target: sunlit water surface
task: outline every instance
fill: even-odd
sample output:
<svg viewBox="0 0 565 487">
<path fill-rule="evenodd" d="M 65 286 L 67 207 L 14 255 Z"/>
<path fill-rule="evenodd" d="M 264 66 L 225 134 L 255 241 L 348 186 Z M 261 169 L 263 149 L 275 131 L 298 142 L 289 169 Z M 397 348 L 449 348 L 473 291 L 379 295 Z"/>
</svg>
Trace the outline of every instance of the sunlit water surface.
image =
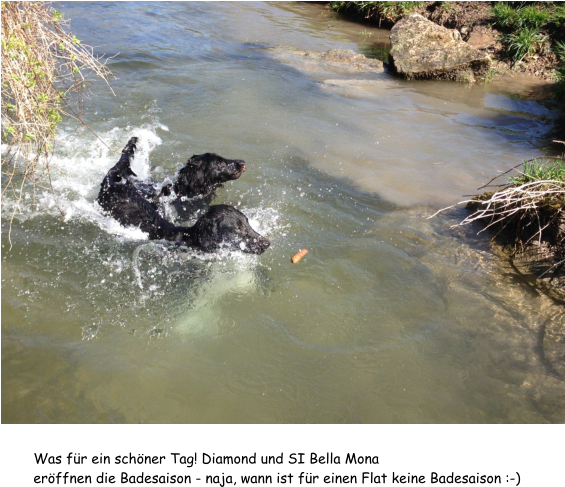
<svg viewBox="0 0 565 487">
<path fill-rule="evenodd" d="M 386 51 L 388 32 L 339 19 L 321 5 L 241 3 L 117 3 L 60 4 L 78 37 L 111 58 L 113 96 L 103 83 L 96 82 L 84 119 L 115 152 L 111 151 L 84 129 L 66 126 L 57 138 L 55 162 L 64 174 L 53 179 L 59 198 L 41 192 L 34 208 L 28 203 L 13 222 L 10 252 L 6 231 L 2 234 L 2 422 L 565 422 L 563 309 L 535 291 L 489 250 L 488 237 L 477 227 L 450 229 L 466 212 L 460 208 L 427 220 L 438 208 L 457 202 L 498 172 L 538 154 L 553 113 L 547 107 L 508 94 L 513 86 L 400 81 L 389 74 L 363 74 L 281 63 L 265 47 L 281 45 L 306 49 L 344 48 L 368 53 Z M 95 202 L 100 182 L 130 136 L 140 137 L 140 149 L 132 168 L 138 175 L 163 181 L 191 155 L 210 151 L 247 161 L 248 170 L 239 181 L 226 184 L 215 201 L 235 204 L 272 243 L 265 255 L 180 253 L 163 242 L 150 242 L 139 230 L 123 228 L 103 214 Z M 311 251 L 298 265 L 291 265 L 288 258 L 304 247 Z M 5 231 L 14 201 L 5 201 L 2 223 Z"/>
</svg>

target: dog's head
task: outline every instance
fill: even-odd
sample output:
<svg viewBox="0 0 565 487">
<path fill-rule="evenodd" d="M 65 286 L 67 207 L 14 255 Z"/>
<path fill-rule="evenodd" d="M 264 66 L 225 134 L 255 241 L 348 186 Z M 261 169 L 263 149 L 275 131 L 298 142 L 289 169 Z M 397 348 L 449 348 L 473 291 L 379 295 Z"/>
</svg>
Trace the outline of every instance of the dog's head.
<svg viewBox="0 0 565 487">
<path fill-rule="evenodd" d="M 246 169 L 244 160 L 230 160 L 213 153 L 207 153 L 192 156 L 184 167 L 179 172 L 174 187 L 175 193 L 180 196 L 192 197 L 209 193 L 223 183 L 232 180 L 238 179 Z"/>
<path fill-rule="evenodd" d="M 238 210 L 231 206 L 227 205 L 216 205 L 211 207 L 206 214 L 201 217 L 191 229 L 191 239 L 197 243 L 198 247 L 205 251 L 213 251 L 222 248 L 226 248 L 241 251 L 248 253 L 261 254 L 268 248 L 270 244 L 269 240 L 257 233 L 250 225 L 246 216 Z"/>
</svg>

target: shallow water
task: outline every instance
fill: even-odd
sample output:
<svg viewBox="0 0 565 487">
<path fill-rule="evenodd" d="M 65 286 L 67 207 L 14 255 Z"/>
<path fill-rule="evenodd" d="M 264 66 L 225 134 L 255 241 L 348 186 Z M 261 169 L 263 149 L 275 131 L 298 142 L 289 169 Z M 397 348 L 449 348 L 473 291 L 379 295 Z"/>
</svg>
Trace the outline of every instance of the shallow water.
<svg viewBox="0 0 565 487">
<path fill-rule="evenodd" d="M 498 172 L 540 153 L 552 114 L 551 108 L 522 99 L 512 86 L 401 81 L 387 74 L 350 73 L 278 61 L 266 47 L 278 44 L 303 49 L 353 49 L 360 52 L 385 52 L 388 32 L 336 18 L 321 5 L 266 3 L 116 3 L 61 4 L 79 39 L 112 57 L 114 96 L 98 82 L 84 119 L 115 152 L 111 152 L 84 129 L 68 127 L 58 137 L 56 163 L 66 175 L 54 178 L 59 200 L 44 193 L 33 210 L 28 205 L 13 223 L 11 252 L 5 231 L 2 236 L 2 422 L 563 422 L 565 418 L 563 311 L 492 254 L 479 227 L 450 229 L 466 212 L 460 208 L 427 220 L 437 209 L 460 200 Z M 132 167 L 139 176 L 164 180 L 191 155 L 211 151 L 247 161 L 247 172 L 220 190 L 215 202 L 235 204 L 272 243 L 264 255 L 180 253 L 163 242 L 150 242 L 139 230 L 123 228 L 103 214 L 95 202 L 99 184 L 130 136 L 140 136 L 140 150 Z M 311 251 L 298 265 L 291 265 L 288 258 L 303 247 Z M 5 230 L 12 202 L 7 200 L 2 213 Z"/>
</svg>

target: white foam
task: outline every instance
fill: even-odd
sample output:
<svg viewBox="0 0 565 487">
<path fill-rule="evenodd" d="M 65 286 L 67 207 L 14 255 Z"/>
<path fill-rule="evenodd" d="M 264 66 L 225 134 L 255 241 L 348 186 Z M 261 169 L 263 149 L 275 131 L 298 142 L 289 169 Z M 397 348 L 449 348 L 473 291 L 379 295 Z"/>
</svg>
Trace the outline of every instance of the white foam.
<svg viewBox="0 0 565 487">
<path fill-rule="evenodd" d="M 284 234 L 285 230 L 291 225 L 282 222 L 281 216 L 277 209 L 273 207 L 263 207 L 259 208 L 244 208 L 241 210 L 247 217 L 252 228 L 260 234 L 268 238 L 276 237 L 277 235 Z"/>
<path fill-rule="evenodd" d="M 65 221 L 82 220 L 94 223 L 103 231 L 131 241 L 147 240 L 148 236 L 138 228 L 124 227 L 103 212 L 96 200 L 100 184 L 107 172 L 118 160 L 124 145 L 130 137 L 135 136 L 139 138 L 132 168 L 141 180 L 148 179 L 151 171 L 150 158 L 152 150 L 163 142 L 154 130 L 162 125 L 157 122 L 155 126 L 145 125 L 141 127 L 114 127 L 99 136 L 109 147 L 86 131 L 61 131 L 57 137 L 55 147 L 55 154 L 50 162 L 52 169 L 52 182 L 56 197 L 48 190 L 43 190 L 36 195 L 35 210 L 28 204 L 21 205 L 19 211 L 26 218 L 32 218 L 46 213 L 56 215 L 63 213 Z M 278 211 L 274 208 L 266 207 L 254 208 L 242 208 L 252 227 L 260 234 L 270 239 L 281 234 L 288 225 L 282 225 Z M 249 263 L 254 257 L 248 254 L 226 250 L 222 250 L 216 254 L 204 254 L 200 252 L 194 252 L 193 257 L 203 260 L 225 259 L 229 256 Z M 3 210 L 8 211 L 15 209 L 15 202 L 5 198 Z M 167 198 L 163 198 L 167 214 L 172 213 Z M 172 182 L 168 177 L 163 183 Z"/>
</svg>

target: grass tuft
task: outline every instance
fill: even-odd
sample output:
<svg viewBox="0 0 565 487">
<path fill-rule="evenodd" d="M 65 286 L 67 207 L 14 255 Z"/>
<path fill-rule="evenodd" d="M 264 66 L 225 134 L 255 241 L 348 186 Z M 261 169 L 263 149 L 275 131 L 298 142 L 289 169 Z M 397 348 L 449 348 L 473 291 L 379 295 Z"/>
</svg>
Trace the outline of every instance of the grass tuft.
<svg viewBox="0 0 565 487">
<path fill-rule="evenodd" d="M 540 32 L 535 28 L 528 27 L 524 27 L 516 33 L 504 34 L 501 36 L 500 40 L 505 46 L 507 54 L 512 60 L 515 63 L 519 62 L 528 57 L 534 54 L 539 50 L 541 45 L 548 42 L 548 37 Z"/>
<path fill-rule="evenodd" d="M 517 186 L 537 181 L 548 181 L 565 182 L 565 161 L 562 159 L 557 159 L 553 161 L 547 161 L 535 159 L 533 160 L 524 162 L 522 170 L 518 170 L 519 174 L 508 179 L 511 185 Z"/>
<path fill-rule="evenodd" d="M 330 3 L 330 7 L 335 11 L 349 11 L 366 18 L 375 18 L 391 22 L 395 22 L 415 9 L 424 5 L 424 1 L 335 1 Z"/>
<path fill-rule="evenodd" d="M 506 184 L 498 185 L 498 190 L 460 203 L 475 211 L 454 227 L 466 225 L 476 221 L 483 221 L 487 223 L 483 231 L 491 227 L 495 227 L 513 233 L 518 248 L 523 248 L 536 240 L 540 246 L 544 241 L 552 241 L 551 237 L 565 210 L 565 159 L 561 157 L 544 157 L 527 161 L 495 177 L 479 190 L 491 186 L 493 182 L 512 171 L 518 172 L 517 176 L 510 176 Z M 553 241 L 552 245 L 565 249 L 565 241 Z M 433 216 L 453 207 L 453 206 L 437 211 Z"/>
<path fill-rule="evenodd" d="M 523 28 L 535 29 L 538 30 L 548 22 L 551 16 L 550 12 L 542 7 L 544 6 L 534 5 L 520 6 L 516 9 L 512 4 L 517 2 L 496 2 L 492 9 L 492 14 L 494 18 L 494 24 L 504 29 L 516 30 Z"/>
<path fill-rule="evenodd" d="M 499 38 L 505 47 L 506 55 L 515 63 L 520 61 L 543 49 L 545 43 L 549 47 L 550 35 L 554 44 L 564 37 L 565 31 L 565 6 L 555 2 L 494 2 L 491 12 L 493 19 L 493 25 L 498 27 L 505 33 Z"/>
</svg>

